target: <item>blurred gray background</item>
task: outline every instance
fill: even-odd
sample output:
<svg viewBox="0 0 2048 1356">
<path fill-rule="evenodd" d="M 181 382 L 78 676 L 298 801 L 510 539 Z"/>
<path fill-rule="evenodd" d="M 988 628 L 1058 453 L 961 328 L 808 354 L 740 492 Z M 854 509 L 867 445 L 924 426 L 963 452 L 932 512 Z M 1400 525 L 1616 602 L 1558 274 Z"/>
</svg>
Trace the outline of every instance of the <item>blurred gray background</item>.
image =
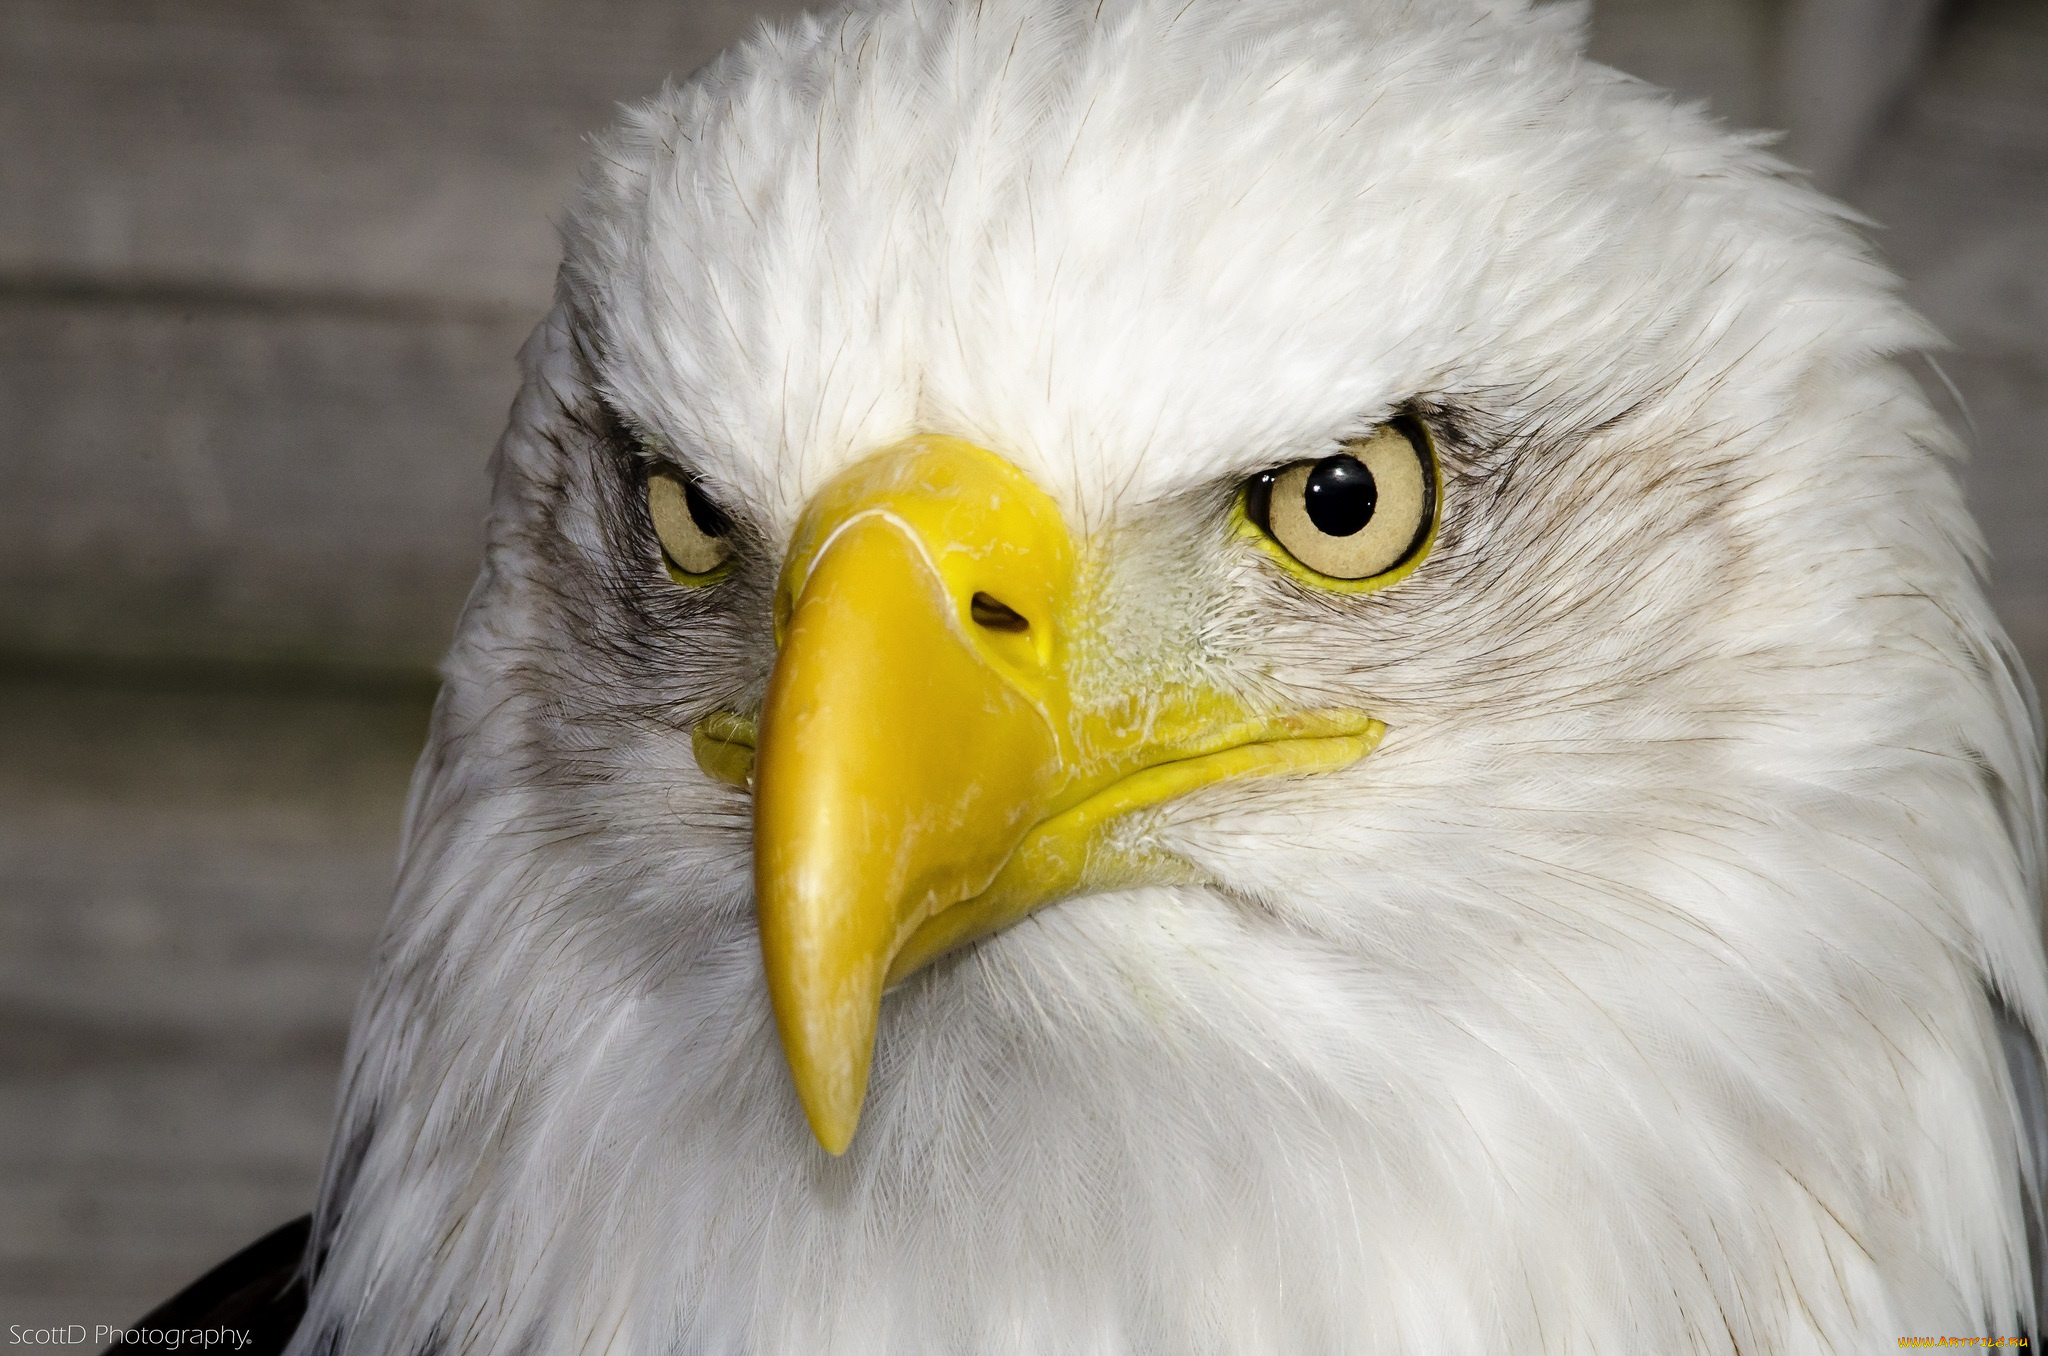
<svg viewBox="0 0 2048 1356">
<path fill-rule="evenodd" d="M 547 305 L 556 252 L 553 224 L 589 134 L 624 100 L 688 72 L 768 11 L 734 0 L 0 0 L 0 1326 L 125 1323 L 254 1235 L 310 1207 L 351 1003 L 384 910 L 402 796 L 433 692 L 431 669 L 478 562 L 487 457 L 515 387 L 513 352 Z M 1592 21 L 1597 57 L 1710 105 L 1732 125 L 1792 127 L 1786 152 L 1863 210 L 1915 298 L 1955 343 L 1932 387 L 1975 445 L 1968 486 L 1994 552 L 1996 601 L 2038 674 L 2048 672 L 2048 138 L 2048 3 L 2020 0 L 1597 0 Z"/>
</svg>

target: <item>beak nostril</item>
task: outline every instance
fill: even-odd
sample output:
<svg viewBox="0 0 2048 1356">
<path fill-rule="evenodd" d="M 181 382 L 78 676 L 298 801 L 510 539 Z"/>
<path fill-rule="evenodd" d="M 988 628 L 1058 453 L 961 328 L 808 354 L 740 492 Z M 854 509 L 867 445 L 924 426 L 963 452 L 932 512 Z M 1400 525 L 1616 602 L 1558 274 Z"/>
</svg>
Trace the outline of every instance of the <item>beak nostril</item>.
<svg viewBox="0 0 2048 1356">
<path fill-rule="evenodd" d="M 1022 632 L 1030 627 L 1026 618 L 999 600 L 984 592 L 976 592 L 970 600 L 970 614 L 976 624 L 989 629 L 1010 632 Z"/>
</svg>

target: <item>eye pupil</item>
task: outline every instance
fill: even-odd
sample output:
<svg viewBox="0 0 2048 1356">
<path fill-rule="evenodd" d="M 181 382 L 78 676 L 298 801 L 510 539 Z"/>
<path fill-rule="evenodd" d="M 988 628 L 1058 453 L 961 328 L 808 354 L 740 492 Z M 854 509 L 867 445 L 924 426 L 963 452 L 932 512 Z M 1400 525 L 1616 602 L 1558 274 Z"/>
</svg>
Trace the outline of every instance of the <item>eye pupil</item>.
<svg viewBox="0 0 2048 1356">
<path fill-rule="evenodd" d="M 1378 486 L 1370 470 L 1353 456 L 1341 454 L 1320 460 L 1309 474 L 1303 491 L 1305 511 L 1317 530 L 1331 537 L 1349 537 L 1360 531 L 1371 521 L 1378 503 Z"/>
<path fill-rule="evenodd" d="M 703 494 L 694 480 L 684 481 L 685 501 L 689 515 L 696 526 L 705 536 L 716 539 L 728 536 L 732 530 L 732 522 L 727 514 Z"/>
</svg>

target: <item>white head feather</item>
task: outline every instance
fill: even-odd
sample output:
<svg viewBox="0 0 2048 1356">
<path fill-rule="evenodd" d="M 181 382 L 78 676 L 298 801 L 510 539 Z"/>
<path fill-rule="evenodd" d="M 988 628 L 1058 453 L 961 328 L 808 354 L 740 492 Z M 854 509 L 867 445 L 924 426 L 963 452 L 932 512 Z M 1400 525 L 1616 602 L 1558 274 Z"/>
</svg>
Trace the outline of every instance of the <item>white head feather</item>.
<svg viewBox="0 0 2048 1356">
<path fill-rule="evenodd" d="M 1835 209 L 1748 142 L 1579 55 L 1576 12 L 1461 0 L 883 1 L 763 34 L 623 119 L 600 144 L 498 464 L 489 561 L 463 621 L 412 807 L 397 906 L 355 1029 L 302 1352 L 1857 1352 L 1902 1336 L 2009 1331 L 2031 1304 L 2020 1105 L 1999 1048 L 2000 1011 L 2039 1031 L 2048 997 L 2035 910 L 2043 816 L 2031 694 L 1972 576 L 1977 540 L 1948 467 L 1953 444 L 1898 363 L 1933 338 Z M 916 977 L 887 1000 L 862 1131 L 837 1161 L 812 1143 L 777 1046 L 752 925 L 747 797 L 695 767 L 690 722 L 758 696 L 771 659 L 767 590 L 798 513 L 824 480 L 873 449 L 922 431 L 995 447 L 1054 495 L 1097 564 L 1117 683 L 1193 671 L 1282 702 L 1350 701 L 1389 723 L 1383 748 L 1342 774 L 1211 788 L 1134 826 L 1214 878 L 1066 901 Z M 1448 477 L 1441 542 L 1416 576 L 1371 597 L 1314 597 L 1225 532 L 1220 508 L 1247 474 L 1310 454 L 1402 410 L 1432 422 Z M 635 461 L 606 408 L 690 466 L 743 527 L 745 567 L 727 587 L 691 594 L 664 583 L 629 492 Z"/>
</svg>

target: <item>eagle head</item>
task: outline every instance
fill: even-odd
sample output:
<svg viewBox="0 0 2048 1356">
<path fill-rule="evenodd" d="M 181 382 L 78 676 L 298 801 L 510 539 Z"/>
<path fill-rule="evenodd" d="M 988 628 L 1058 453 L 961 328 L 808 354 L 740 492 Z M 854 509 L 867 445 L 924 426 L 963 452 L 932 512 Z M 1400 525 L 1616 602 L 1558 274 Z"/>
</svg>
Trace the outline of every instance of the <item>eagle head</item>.
<svg viewBox="0 0 2048 1356">
<path fill-rule="evenodd" d="M 1480 0 L 877 0 L 762 32 L 605 133 L 565 227 L 566 257 L 498 455 L 487 562 L 462 620 L 410 807 L 396 906 L 355 1026 L 300 1352 L 1161 1352 L 1850 1351 L 1915 1333 L 2008 1332 L 2031 1305 L 2026 1083 L 2005 1062 L 2048 1013 L 2035 901 L 2043 806 L 2031 693 L 1972 576 L 1977 542 L 1949 469 L 1953 444 L 1901 362 L 1933 339 L 1838 210 L 1748 140 L 1581 56 L 1577 11 Z"/>
</svg>

